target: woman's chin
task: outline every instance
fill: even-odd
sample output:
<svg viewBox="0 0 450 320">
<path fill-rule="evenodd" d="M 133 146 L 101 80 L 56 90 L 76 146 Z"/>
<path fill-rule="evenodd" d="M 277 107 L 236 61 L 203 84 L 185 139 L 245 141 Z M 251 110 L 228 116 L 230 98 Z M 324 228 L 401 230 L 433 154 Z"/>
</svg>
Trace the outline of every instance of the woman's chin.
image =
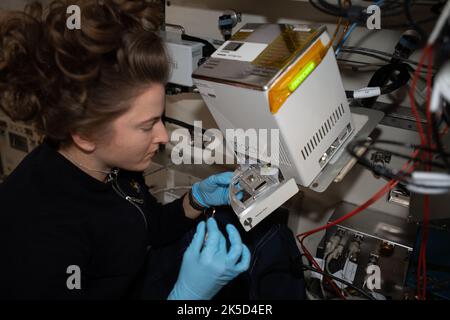
<svg viewBox="0 0 450 320">
<path fill-rule="evenodd" d="M 140 162 L 140 163 L 128 166 L 122 166 L 121 168 L 125 170 L 138 172 L 145 171 L 149 167 L 152 162 L 151 158 L 147 158 Z"/>
<path fill-rule="evenodd" d="M 153 161 L 152 162 L 153 155 L 149 157 L 144 160 L 141 167 L 141 170 L 138 171 L 143 171 L 147 169 Z"/>
</svg>

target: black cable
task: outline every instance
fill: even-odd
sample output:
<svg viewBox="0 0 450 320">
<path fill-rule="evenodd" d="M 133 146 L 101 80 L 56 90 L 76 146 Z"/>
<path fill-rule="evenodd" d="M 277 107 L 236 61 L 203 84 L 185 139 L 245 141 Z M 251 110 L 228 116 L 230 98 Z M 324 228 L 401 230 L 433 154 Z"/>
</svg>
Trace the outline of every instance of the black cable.
<svg viewBox="0 0 450 320">
<path fill-rule="evenodd" d="M 430 17 L 419 20 L 415 22 L 418 25 L 427 24 L 425 23 L 435 22 L 437 18 L 436 16 L 432 16 L 434 17 Z M 402 24 L 397 24 L 387 25 L 383 25 L 383 28 L 388 29 L 401 28 L 405 28 L 410 26 L 410 24 L 406 24 L 404 23 Z"/>
<path fill-rule="evenodd" d="M 405 58 L 398 55 L 389 53 L 382 51 L 374 49 L 362 47 L 347 46 L 343 46 L 341 50 L 341 51 L 345 51 L 351 53 L 359 54 L 361 55 L 365 55 L 365 53 L 371 53 L 375 55 L 370 55 L 370 57 L 373 57 L 381 60 L 381 57 L 380 57 L 376 55 L 381 55 L 386 57 L 393 58 L 397 59 L 403 62 L 411 64 L 418 65 L 419 63 L 410 59 Z M 423 64 L 423 68 L 427 68 L 428 66 Z M 391 61 L 389 60 L 382 60 L 385 61 Z"/>
<path fill-rule="evenodd" d="M 405 178 L 411 178 L 411 174 L 401 171 L 393 170 L 383 166 L 375 165 L 369 160 L 365 156 L 369 150 L 377 150 L 390 153 L 390 154 L 394 155 L 395 152 L 379 148 L 371 147 L 368 143 L 375 144 L 373 143 L 389 144 L 408 148 L 412 148 L 427 152 L 436 153 L 438 150 L 420 145 L 409 144 L 388 140 L 379 140 L 375 141 L 365 140 L 355 140 L 357 141 L 352 141 L 348 144 L 346 149 L 358 162 L 360 164 L 379 176 L 400 181 L 404 181 L 405 185 L 416 186 L 414 187 L 433 189 L 442 189 L 446 187 L 434 186 L 413 183 Z M 411 162 L 417 162 L 442 167 L 442 165 L 432 161 L 423 160 L 419 155 L 415 158 L 411 157 L 412 156 L 401 155 L 401 157 L 407 159 Z M 363 146 L 367 149 L 363 155 L 358 155 L 355 150 L 357 146 Z M 444 156 L 450 157 L 450 153 L 444 153 Z"/>
<path fill-rule="evenodd" d="M 448 126 L 450 126 L 450 104 L 444 104 L 443 111 L 442 115 L 444 116 L 442 117 L 444 121 L 445 121 Z"/>
<path fill-rule="evenodd" d="M 302 265 L 302 268 L 315 272 L 316 272 L 324 276 L 329 277 L 336 281 L 340 282 L 351 288 L 355 290 L 360 294 L 370 300 L 376 300 L 374 297 L 349 282 L 323 271 L 319 271 L 319 270 L 313 267 L 306 265 Z"/>
<path fill-rule="evenodd" d="M 397 1 L 393 2 L 386 2 L 382 5 L 380 6 L 382 10 L 381 11 L 383 17 L 389 17 L 396 16 L 402 14 L 404 14 L 404 10 L 403 5 L 400 1 Z"/>
<path fill-rule="evenodd" d="M 342 5 L 341 7 L 333 5 L 329 3 L 325 0 L 318 0 L 318 3 L 326 10 L 331 11 L 329 12 L 334 12 L 335 14 L 340 16 L 342 13 Z"/>
<path fill-rule="evenodd" d="M 426 33 L 422 27 L 418 24 L 415 21 L 412 15 L 411 10 L 412 5 L 411 0 L 405 0 L 404 2 L 404 6 L 405 14 L 409 22 L 411 27 L 418 32 L 422 40 L 421 41 L 423 42 L 428 38 Z"/>
<path fill-rule="evenodd" d="M 358 54 L 375 58 L 381 61 L 390 62 L 390 60 L 386 58 L 384 58 L 380 56 L 373 53 L 366 52 L 362 51 L 351 50 L 343 48 L 342 47 L 341 52 L 346 52 Z"/>
<path fill-rule="evenodd" d="M 396 1 L 392 2 L 385 2 L 385 3 L 382 7 L 382 16 L 385 17 L 389 17 L 402 14 L 405 14 L 404 1 Z M 426 3 L 414 2 L 413 5 L 416 6 L 430 6 L 431 8 L 430 12 L 435 14 L 436 17 L 436 14 L 433 9 L 433 7 L 437 5 L 435 4 L 440 2 L 436 1 L 436 3 Z M 387 25 L 383 25 L 384 28 L 387 28 Z M 418 20 L 414 22 L 420 24 Z M 407 24 L 406 27 L 410 26 L 410 24 Z M 433 18 L 436 20 L 437 18 L 438 17 Z M 399 9 L 400 10 L 395 10 L 395 9 Z M 395 4 L 393 5 L 390 4 Z"/>
<path fill-rule="evenodd" d="M 317 4 L 312 0 L 309 0 L 309 3 L 316 9 L 320 11 L 325 14 L 339 17 L 343 17 L 346 16 L 342 13 L 336 12 L 338 13 L 331 11 L 327 10 L 321 6 Z"/>
<path fill-rule="evenodd" d="M 390 60 L 387 59 L 376 55 L 376 54 L 366 52 L 362 52 L 351 50 L 341 49 L 341 52 L 345 52 L 350 53 L 357 54 L 370 57 L 375 58 L 381 61 L 389 62 Z M 412 66 L 408 65 L 407 64 L 407 68 L 412 72 L 415 72 L 415 70 Z M 424 67 L 420 72 L 421 74 L 426 73 L 427 73 L 427 70 L 424 65 Z M 400 57 L 400 60 L 409 60 L 407 59 L 401 59 Z M 414 62 L 412 62 L 415 64 L 418 64 Z M 408 63 L 412 63 L 410 62 L 408 61 Z"/>
<path fill-rule="evenodd" d="M 379 69 L 375 71 L 370 80 L 367 87 L 371 88 L 380 87 L 380 95 L 390 94 L 391 93 L 406 85 L 410 78 L 410 66 L 404 63 L 392 63 L 380 67 Z M 372 108 L 379 96 L 374 97 L 366 97 L 362 98 L 361 105 L 367 108 Z M 354 98 L 353 91 L 346 91 L 347 98 Z"/>
<path fill-rule="evenodd" d="M 336 58 L 337 61 L 347 62 L 357 64 L 359 65 L 354 67 L 380 67 L 383 65 L 381 64 L 373 63 L 362 61 L 352 60 L 350 59 Z"/>
<path fill-rule="evenodd" d="M 421 145 L 420 145 L 405 143 L 397 141 L 382 139 L 378 140 L 373 141 L 373 143 L 388 144 L 414 149 L 420 149 L 418 150 L 434 153 L 438 152 L 437 151 L 436 149 Z M 359 140 L 359 142 L 367 142 L 367 140 Z M 446 157 L 450 157 L 450 153 L 446 153 Z M 411 157 L 410 157 L 410 159 L 415 159 Z"/>
<path fill-rule="evenodd" d="M 345 66 L 349 67 L 353 70 L 359 71 L 359 69 L 370 68 L 368 67 L 374 68 L 378 68 L 382 66 L 382 64 L 365 62 L 363 61 L 352 60 L 350 59 L 336 58 L 337 62 L 341 62 L 340 65 L 345 67 Z M 366 72 L 369 70 L 361 70 Z"/>
<path fill-rule="evenodd" d="M 347 100 L 348 99 L 353 99 L 354 97 L 354 91 L 352 91 L 346 90 L 345 92 Z"/>
<path fill-rule="evenodd" d="M 424 152 L 435 153 L 439 152 L 438 150 L 420 145 L 410 144 L 389 140 L 377 140 L 373 141 L 369 140 L 357 140 L 350 143 L 355 144 L 353 148 L 357 146 L 364 146 L 369 150 L 384 151 L 396 156 L 409 160 L 438 167 L 443 169 L 443 165 L 433 161 L 428 161 L 421 159 L 418 157 L 415 158 L 408 155 L 398 154 L 394 151 L 384 149 L 372 146 L 372 145 L 376 143 L 381 144 L 393 145 L 401 147 L 406 148 L 422 151 Z M 443 152 L 443 156 L 450 158 L 450 153 Z M 366 145 L 370 141 L 371 145 Z"/>
<path fill-rule="evenodd" d="M 321 277 L 323 278 L 320 281 L 320 286 L 322 294 L 323 299 L 327 300 L 327 296 L 324 285 L 324 280 L 325 280 L 330 283 L 329 280 L 330 279 L 325 279 L 325 277 Z M 330 274 L 327 268 L 327 261 L 329 257 L 333 252 L 329 252 L 323 259 L 324 266 L 323 269 L 324 273 Z M 333 281 L 333 286 L 334 284 L 337 288 L 337 286 Z M 341 291 L 342 293 L 342 290 Z"/>
<path fill-rule="evenodd" d="M 365 11 L 365 7 L 355 5 L 345 9 L 342 8 L 341 0 L 338 0 L 338 6 L 329 3 L 325 0 L 317 0 L 317 3 L 312 0 L 309 0 L 309 2 L 314 8 L 323 13 L 337 17 L 343 17 L 347 18 L 353 22 L 359 21 L 361 22 L 366 20 L 367 15 Z M 397 16 L 404 13 L 404 8 L 403 4 L 396 1 L 391 2 L 386 2 L 379 7 L 383 8 L 381 12 L 383 17 Z"/>
<path fill-rule="evenodd" d="M 349 23 L 355 23 L 364 24 L 367 20 L 368 15 L 365 7 L 357 5 L 351 5 L 347 8 L 343 8 L 339 0 L 338 2 L 338 6 L 329 3 L 325 0 L 318 0 L 318 5 L 312 1 L 310 2 L 315 8 L 327 14 L 332 15 L 336 17 L 343 17 L 348 20 Z"/>
<path fill-rule="evenodd" d="M 410 79 L 411 76 L 409 72 L 409 67 L 406 63 L 401 63 L 395 65 L 391 72 L 384 83 L 380 86 L 382 94 L 388 94 L 406 85 Z M 387 81 L 391 81 L 390 83 L 386 84 Z M 369 82 L 369 86 L 371 86 L 370 84 Z M 379 68 L 382 69 L 383 67 Z"/>
<path fill-rule="evenodd" d="M 421 39 L 419 34 L 411 29 L 403 33 L 395 47 L 395 51 L 388 63 L 375 71 L 366 87 L 377 87 L 381 88 L 381 94 L 389 94 L 407 85 L 411 77 L 410 71 L 412 67 L 404 62 L 403 59 L 408 59 L 413 52 L 417 49 Z M 378 98 L 379 97 L 369 97 L 363 99 L 361 103 L 364 107 L 369 108 L 373 107 Z"/>
<path fill-rule="evenodd" d="M 355 71 L 359 71 L 359 69 L 370 67 L 374 68 L 375 67 L 379 68 L 383 66 L 382 64 L 372 63 L 347 59 L 339 58 L 335 59 L 339 62 L 344 62 L 344 63 L 339 65 L 345 66 L 343 67 L 347 66 L 351 68 Z M 412 72 L 416 71 L 415 70 L 412 66 L 408 65 L 407 66 L 408 70 Z M 420 74 L 421 73 L 425 73 L 428 71 L 426 70 L 421 70 Z M 362 70 L 362 72 L 366 72 L 370 70 Z M 353 65 L 353 63 L 357 64 L 359 65 Z M 345 62 L 349 62 L 350 63 L 345 63 Z"/>
<path fill-rule="evenodd" d="M 439 124 L 439 120 L 438 115 L 434 114 L 433 113 L 432 120 L 432 124 L 431 122 L 433 138 L 435 140 L 437 149 L 440 156 L 441 156 L 442 160 L 444 163 L 448 172 L 450 173 L 450 163 L 446 156 L 440 136 L 438 122 Z"/>
<path fill-rule="evenodd" d="M 411 66 L 402 61 L 402 59 L 408 59 L 413 52 L 418 48 L 421 40 L 420 36 L 416 31 L 408 30 L 401 35 L 401 36 L 395 47 L 394 55 L 391 55 L 391 58 L 388 64 L 379 68 L 372 76 L 367 86 L 370 87 L 381 87 L 381 94 L 389 94 L 402 87 L 406 86 L 411 77 L 410 71 Z M 371 97 L 363 100 L 362 105 L 367 108 L 372 108 L 378 98 L 379 97 Z"/>
<path fill-rule="evenodd" d="M 414 159 L 408 155 L 403 154 L 393 151 L 389 151 L 385 149 L 377 147 L 372 146 L 368 146 L 367 149 L 373 151 L 384 152 L 388 151 L 390 155 L 405 159 L 412 161 Z M 443 169 L 447 168 L 446 166 L 433 161 L 424 160 L 419 158 L 418 158 L 413 161 L 423 164 L 435 166 L 435 167 Z M 445 159 L 450 156 L 448 153 L 446 158 L 444 153 L 443 151 L 442 157 Z"/>
<path fill-rule="evenodd" d="M 198 42 L 204 44 L 204 46 L 202 50 L 203 56 L 204 57 L 208 57 L 212 55 L 216 50 L 214 46 L 208 41 L 207 40 L 192 36 L 186 34 L 182 34 L 181 37 L 182 40 L 185 40 L 194 42 Z"/>
</svg>

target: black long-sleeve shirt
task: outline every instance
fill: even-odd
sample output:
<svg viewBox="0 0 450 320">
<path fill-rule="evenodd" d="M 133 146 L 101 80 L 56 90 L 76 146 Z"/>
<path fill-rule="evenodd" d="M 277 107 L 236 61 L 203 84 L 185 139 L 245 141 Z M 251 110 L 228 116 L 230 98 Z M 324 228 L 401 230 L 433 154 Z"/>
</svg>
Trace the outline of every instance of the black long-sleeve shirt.
<svg viewBox="0 0 450 320">
<path fill-rule="evenodd" d="M 126 298 L 143 268 L 148 246 L 160 246 L 174 241 L 195 225 L 195 221 L 185 217 L 181 199 L 166 205 L 160 205 L 149 193 L 141 173 L 120 170 L 118 176 L 118 186 L 113 187 L 113 183 L 102 183 L 82 171 L 65 158 L 47 143 L 43 143 L 28 155 L 0 187 L 0 299 L 29 299 L 52 298 L 60 299 L 83 298 Z M 67 282 L 69 277 L 77 275 L 70 266 L 79 266 L 81 278 L 81 289 L 68 289 Z M 120 193 L 144 199 L 144 204 L 131 203 L 122 197 Z M 77 283 L 72 277 L 70 283 Z M 120 189 L 119 194 L 113 188 Z"/>
</svg>

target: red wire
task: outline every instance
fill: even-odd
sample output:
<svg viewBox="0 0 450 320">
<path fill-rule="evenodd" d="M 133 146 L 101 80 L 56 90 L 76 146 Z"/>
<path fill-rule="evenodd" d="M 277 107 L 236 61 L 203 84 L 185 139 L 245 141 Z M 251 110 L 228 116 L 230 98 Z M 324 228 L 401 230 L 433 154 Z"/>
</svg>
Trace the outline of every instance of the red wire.
<svg viewBox="0 0 450 320">
<path fill-rule="evenodd" d="M 302 249 L 305 255 L 310 262 L 310 263 L 314 265 L 315 268 L 319 271 L 323 272 L 323 271 L 319 265 L 312 256 L 308 250 L 304 247 L 303 243 L 301 243 Z M 326 282 L 327 281 L 329 283 L 341 298 L 345 299 L 345 297 L 341 291 L 336 285 L 333 281 L 325 276 L 323 276 Z"/>
<path fill-rule="evenodd" d="M 422 126 L 420 117 L 416 108 L 414 95 L 418 77 L 427 56 L 429 56 L 432 60 L 432 55 L 431 46 L 425 47 L 414 75 L 409 93 L 412 112 L 415 118 L 419 133 L 421 143 L 424 147 L 427 143 Z M 426 287 L 422 287 L 422 278 L 426 282 L 426 274 L 423 276 L 426 271 L 426 261 L 424 249 L 424 244 L 425 234 L 422 232 L 422 241 L 419 253 L 417 273 L 417 294 L 419 299 L 425 299 L 424 291 L 426 293 Z M 427 106 L 428 106 L 430 93 L 431 79 L 431 64 L 428 62 L 427 77 Z M 431 132 L 430 127 L 431 122 L 430 121 L 431 116 L 428 107 L 427 109 L 427 137 L 429 142 Z M 427 206 L 428 200 L 424 199 L 424 231 L 426 234 L 425 227 L 426 216 L 428 216 L 429 211 Z"/>
<path fill-rule="evenodd" d="M 429 108 L 431 88 L 432 62 L 432 48 L 427 45 L 423 52 L 413 78 L 409 94 L 412 112 L 415 118 L 422 146 L 426 145 L 427 139 L 431 147 L 431 114 Z M 300 244 L 305 255 L 312 265 L 320 271 L 322 271 L 320 267 L 311 254 L 306 248 L 303 242 L 308 236 L 336 225 L 350 218 L 364 210 L 377 201 L 387 192 L 396 186 L 399 181 L 391 180 L 369 199 L 363 204 L 342 217 L 331 222 L 326 225 L 309 231 L 296 236 Z M 426 245 L 428 238 L 429 208 L 429 196 L 425 196 L 424 201 L 424 221 L 421 246 L 419 256 L 417 275 L 417 286 L 419 299 L 426 299 Z M 429 59 L 427 74 L 427 138 L 425 136 L 420 117 L 415 104 L 414 94 L 417 81 L 425 59 L 428 55 Z M 331 284 L 341 297 L 343 297 L 342 293 L 332 281 Z M 418 165 L 414 162 L 407 172 L 408 174 Z M 400 172 L 404 171 L 411 162 L 407 162 L 402 168 Z M 419 149 L 413 153 L 412 158 L 416 158 L 419 153 Z M 423 283 L 421 287 L 421 275 L 423 278 Z M 428 158 L 432 155 L 428 153 Z"/>
<path fill-rule="evenodd" d="M 384 186 L 375 194 L 362 205 L 356 208 L 349 213 L 331 222 L 326 225 L 312 230 L 298 235 L 296 236 L 298 241 L 299 241 L 303 252 L 312 265 L 320 271 L 322 271 L 320 267 L 311 254 L 304 245 L 303 241 L 310 235 L 329 228 L 346 220 L 350 218 L 359 213 L 367 208 L 382 197 L 385 193 L 393 188 L 397 185 L 398 181 L 391 180 Z M 342 293 L 332 281 L 331 284 L 340 296 L 343 297 Z M 400 172 L 405 170 L 408 166 L 410 162 L 408 161 L 402 168 Z M 417 149 L 412 155 L 413 158 L 417 157 L 419 152 Z M 411 172 L 415 167 L 414 163 L 407 171 L 407 173 Z"/>
<path fill-rule="evenodd" d="M 414 75 L 409 93 L 409 94 L 411 105 L 412 112 L 416 120 L 417 125 L 421 142 L 424 146 L 426 142 L 426 141 L 424 133 L 422 126 L 420 117 L 415 104 L 415 96 L 414 98 L 416 84 L 419 77 L 420 72 L 421 72 L 424 61 L 428 53 L 428 48 L 430 47 L 426 47 L 423 52 L 419 61 L 419 63 L 415 71 Z"/>
<path fill-rule="evenodd" d="M 431 71 L 432 63 L 432 46 L 427 46 L 424 50 L 414 76 L 410 92 L 411 108 L 416 120 L 422 145 L 432 147 L 432 122 L 430 109 L 430 105 L 432 70 Z M 430 213 L 429 200 L 429 196 L 425 194 L 424 199 L 423 225 L 422 240 L 420 246 L 417 273 L 417 294 L 419 299 L 426 299 L 426 285 L 427 281 L 426 264 L 426 248 L 428 237 L 429 217 Z M 423 131 L 419 116 L 415 104 L 414 95 L 418 74 L 426 57 L 429 59 L 427 66 L 427 78 L 426 107 L 427 129 L 427 135 L 426 140 L 423 134 Z M 426 153 L 424 156 L 431 160 L 431 153 Z M 431 168 L 428 164 L 425 169 L 430 172 Z"/>
<path fill-rule="evenodd" d="M 427 277 L 426 251 L 428 238 L 429 228 L 430 204 L 430 198 L 427 194 L 424 197 L 424 220 L 423 227 L 422 242 L 420 250 L 419 262 L 423 265 L 422 273 L 419 272 L 420 270 L 418 269 L 418 279 L 420 279 L 420 275 L 422 275 L 423 282 L 422 289 L 419 285 L 420 281 L 418 281 L 418 286 L 419 298 L 426 299 Z M 449 128 L 447 125 L 440 134 L 440 137 L 444 135 L 448 132 Z M 427 84 L 427 93 L 431 87 L 431 83 L 428 79 Z M 428 117 L 429 121 L 431 121 L 431 117 Z M 429 106 L 427 110 L 429 114 Z M 431 75 L 431 71 L 426 71 L 429 72 Z M 431 66 L 431 61 L 429 63 Z M 429 138 L 431 142 L 431 138 L 429 137 Z"/>
<path fill-rule="evenodd" d="M 418 299 L 426 300 L 427 278 L 426 248 L 427 246 L 428 235 L 430 208 L 429 195 L 424 195 L 423 224 L 422 240 L 420 246 L 419 261 L 417 273 L 417 281 Z M 431 70 L 432 60 L 432 47 L 426 47 L 424 55 L 428 57 L 427 79 L 426 104 L 427 132 L 427 136 L 426 145 L 432 147 L 432 122 L 430 108 L 431 84 L 431 78 L 432 74 Z M 431 153 L 426 153 L 426 156 L 430 161 L 432 157 Z M 427 164 L 425 168 L 427 171 L 431 171 L 431 166 Z M 425 145 L 423 141 L 421 145 Z"/>
<path fill-rule="evenodd" d="M 427 278 L 427 271 L 426 254 L 428 237 L 429 227 L 430 205 L 430 199 L 429 195 L 424 195 L 424 218 L 423 223 L 422 242 L 421 246 L 422 262 L 423 273 L 422 274 L 422 298 L 426 300 Z M 432 117 L 430 109 L 431 93 L 432 73 L 431 69 L 433 57 L 432 54 L 432 49 L 433 48 L 429 47 L 428 57 L 427 80 L 427 93 L 426 98 L 427 103 L 426 106 L 427 126 L 428 132 L 427 130 L 428 145 L 433 148 L 432 137 Z M 431 171 L 431 165 L 427 164 L 426 169 L 427 171 Z M 428 158 L 431 162 L 432 156 L 431 151 L 428 154 Z"/>
</svg>

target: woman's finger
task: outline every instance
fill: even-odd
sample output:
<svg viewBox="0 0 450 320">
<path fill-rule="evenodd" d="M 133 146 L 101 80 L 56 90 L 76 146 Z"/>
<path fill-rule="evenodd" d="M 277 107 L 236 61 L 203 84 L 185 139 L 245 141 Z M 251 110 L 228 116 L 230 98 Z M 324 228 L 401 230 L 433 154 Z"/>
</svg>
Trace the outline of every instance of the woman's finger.
<svg viewBox="0 0 450 320">
<path fill-rule="evenodd" d="M 230 248 L 228 254 L 228 258 L 231 263 L 234 264 L 238 261 L 240 256 L 241 256 L 243 248 L 241 238 L 238 231 L 233 225 L 229 224 L 226 228 L 230 242 Z"/>
<path fill-rule="evenodd" d="M 187 250 L 191 250 L 193 252 L 197 254 L 199 253 L 204 243 L 205 233 L 205 223 L 206 222 L 202 221 L 197 225 L 196 233 L 195 233 L 190 245 Z"/>
</svg>

